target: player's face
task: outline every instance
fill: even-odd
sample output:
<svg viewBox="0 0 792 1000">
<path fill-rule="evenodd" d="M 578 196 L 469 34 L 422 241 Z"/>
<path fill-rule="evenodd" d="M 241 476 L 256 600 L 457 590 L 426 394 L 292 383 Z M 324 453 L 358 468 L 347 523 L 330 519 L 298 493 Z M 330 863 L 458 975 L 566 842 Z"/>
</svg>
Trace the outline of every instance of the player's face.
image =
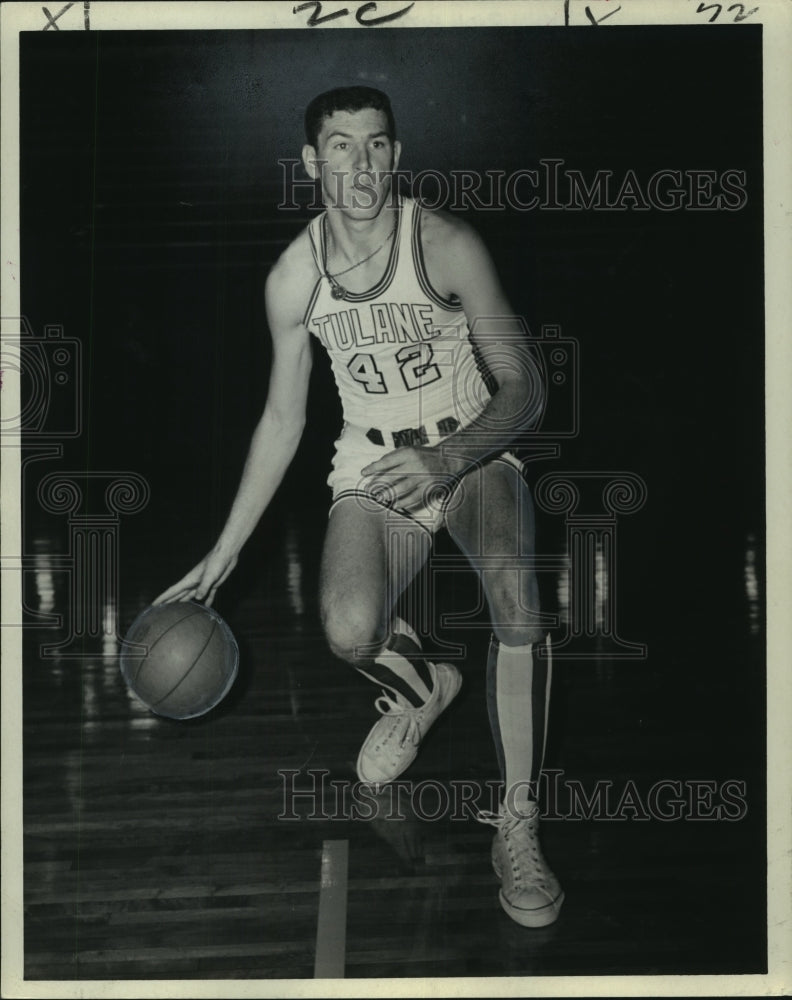
<svg viewBox="0 0 792 1000">
<path fill-rule="evenodd" d="M 339 208 L 353 218 L 371 218 L 377 215 L 387 200 L 392 184 L 391 172 L 397 168 L 400 152 L 400 144 L 389 139 L 387 120 L 384 112 L 372 108 L 353 112 L 337 111 L 323 121 L 316 149 L 307 145 L 303 151 L 303 160 L 311 177 L 320 177 L 324 202 L 329 207 Z"/>
</svg>

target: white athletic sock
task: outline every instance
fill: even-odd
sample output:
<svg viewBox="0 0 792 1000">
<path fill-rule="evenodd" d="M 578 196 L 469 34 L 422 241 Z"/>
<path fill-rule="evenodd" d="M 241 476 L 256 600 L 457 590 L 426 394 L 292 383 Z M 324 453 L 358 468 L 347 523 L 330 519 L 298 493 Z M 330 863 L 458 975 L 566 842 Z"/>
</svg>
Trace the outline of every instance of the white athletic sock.
<svg viewBox="0 0 792 1000">
<path fill-rule="evenodd" d="M 487 678 L 487 698 L 490 721 L 504 784 L 504 803 L 508 812 L 522 816 L 533 811 L 539 795 L 539 781 L 545 750 L 552 666 L 549 635 L 543 644 L 547 655 L 539 657 L 535 644 L 509 647 L 492 638 L 489 652 Z"/>
</svg>

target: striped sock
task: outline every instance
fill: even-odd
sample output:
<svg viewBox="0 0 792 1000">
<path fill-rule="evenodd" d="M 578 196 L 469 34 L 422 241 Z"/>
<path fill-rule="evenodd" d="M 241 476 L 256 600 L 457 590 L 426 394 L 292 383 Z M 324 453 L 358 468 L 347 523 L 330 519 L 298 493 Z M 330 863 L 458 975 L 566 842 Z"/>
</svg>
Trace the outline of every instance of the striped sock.
<svg viewBox="0 0 792 1000">
<path fill-rule="evenodd" d="M 546 655 L 538 656 L 535 643 L 512 647 L 501 644 L 493 635 L 490 644 L 487 668 L 487 700 L 489 717 L 505 792 L 505 803 L 509 811 L 518 814 L 528 812 L 539 797 L 539 782 L 545 750 L 552 667 L 549 636 L 545 639 Z"/>
<path fill-rule="evenodd" d="M 421 707 L 430 696 L 433 689 L 433 682 L 429 666 L 423 655 L 418 637 L 412 628 L 400 618 L 395 618 L 392 624 L 391 635 L 382 652 L 378 655 L 373 663 L 363 668 L 355 668 L 364 676 L 388 689 L 402 706 Z"/>
</svg>

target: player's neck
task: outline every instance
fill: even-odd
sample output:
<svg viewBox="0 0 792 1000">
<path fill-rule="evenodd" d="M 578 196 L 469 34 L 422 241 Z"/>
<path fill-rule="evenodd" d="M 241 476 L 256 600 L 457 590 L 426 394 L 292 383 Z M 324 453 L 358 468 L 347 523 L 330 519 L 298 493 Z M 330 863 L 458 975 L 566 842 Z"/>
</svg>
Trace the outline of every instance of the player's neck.
<svg viewBox="0 0 792 1000">
<path fill-rule="evenodd" d="M 397 207 L 387 205 L 372 219 L 358 219 L 350 218 L 338 209 L 329 208 L 327 212 L 328 259 L 331 255 L 336 267 L 345 264 L 353 264 L 385 243 L 394 230 L 397 220 Z"/>
</svg>

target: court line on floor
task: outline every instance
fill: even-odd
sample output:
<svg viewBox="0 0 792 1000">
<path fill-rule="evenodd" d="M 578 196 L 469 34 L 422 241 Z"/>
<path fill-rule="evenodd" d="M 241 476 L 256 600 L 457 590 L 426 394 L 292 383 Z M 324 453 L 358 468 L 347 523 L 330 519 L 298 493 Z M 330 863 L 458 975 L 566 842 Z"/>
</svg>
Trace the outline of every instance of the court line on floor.
<svg viewBox="0 0 792 1000">
<path fill-rule="evenodd" d="M 321 876 L 314 971 L 314 978 L 345 978 L 348 869 L 348 840 L 328 840 L 323 842 L 321 866 Z"/>
</svg>

